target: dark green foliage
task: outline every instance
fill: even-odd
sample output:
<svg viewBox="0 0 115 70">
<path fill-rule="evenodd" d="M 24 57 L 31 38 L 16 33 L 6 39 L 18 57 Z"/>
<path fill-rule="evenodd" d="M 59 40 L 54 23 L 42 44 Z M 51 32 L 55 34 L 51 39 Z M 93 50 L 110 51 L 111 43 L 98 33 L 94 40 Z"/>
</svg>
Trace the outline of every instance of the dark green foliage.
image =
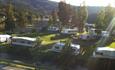
<svg viewBox="0 0 115 70">
<path fill-rule="evenodd" d="M 111 5 L 106 6 L 108 7 L 102 8 L 102 10 L 98 13 L 97 18 L 95 22 L 96 26 L 96 28 L 103 29 L 103 30 L 107 29 L 107 28 L 109 25 L 111 21 L 114 16 L 115 12 L 114 14 L 114 9 L 115 8 L 111 7 Z"/>
<path fill-rule="evenodd" d="M 60 54 L 57 59 L 57 62 L 62 69 L 63 70 L 71 70 L 72 66 L 73 68 L 75 64 L 76 65 L 77 60 L 76 56 L 73 55 L 73 50 L 72 52 L 70 45 L 71 41 L 70 37 L 66 42 L 66 44 L 64 48 Z"/>
<path fill-rule="evenodd" d="M 78 24 L 79 22 L 78 26 L 79 32 L 83 32 L 84 26 L 87 21 L 88 15 L 88 11 L 86 5 L 85 7 L 85 3 L 84 1 L 83 5 L 80 6 L 78 13 Z"/>
<path fill-rule="evenodd" d="M 34 24 L 33 19 L 37 19 L 39 17 L 39 13 L 30 9 L 26 8 L 28 7 L 23 6 L 23 5 L 19 7 L 15 6 L 13 5 L 15 5 L 14 2 L 15 1 L 10 0 L 6 0 L 5 2 L 6 4 L 3 3 L 3 1 L 1 5 L 0 3 L 0 14 L 1 14 L 5 15 L 7 19 L 3 22 L 2 21 L 3 27 L 1 24 L 2 28 L 2 31 L 4 28 L 5 32 L 9 32 L 12 33 L 16 31 L 18 30 L 16 29 L 23 28 L 21 29 L 19 30 L 23 30 L 24 27 L 25 28 L 27 24 L 32 24 L 33 22 Z"/>
<path fill-rule="evenodd" d="M 71 22 L 73 26 L 77 27 L 79 31 L 79 32 L 83 32 L 84 30 L 83 31 L 84 27 L 84 24 L 87 23 L 88 14 L 88 10 L 86 6 L 85 7 L 85 3 L 83 3 L 83 6 L 82 4 L 78 10 L 74 9 L 73 10 L 72 22 Z"/>
<path fill-rule="evenodd" d="M 13 32 L 14 28 L 15 28 L 14 17 L 14 8 L 12 4 L 12 1 L 10 1 L 12 0 L 8 1 L 8 5 L 7 6 L 5 14 L 6 13 L 7 20 L 6 18 L 5 25 L 5 31 L 12 32 Z"/>
<path fill-rule="evenodd" d="M 56 10 L 52 11 L 52 15 L 51 13 L 53 23 L 55 24 L 57 22 L 58 16 L 57 11 Z"/>
</svg>

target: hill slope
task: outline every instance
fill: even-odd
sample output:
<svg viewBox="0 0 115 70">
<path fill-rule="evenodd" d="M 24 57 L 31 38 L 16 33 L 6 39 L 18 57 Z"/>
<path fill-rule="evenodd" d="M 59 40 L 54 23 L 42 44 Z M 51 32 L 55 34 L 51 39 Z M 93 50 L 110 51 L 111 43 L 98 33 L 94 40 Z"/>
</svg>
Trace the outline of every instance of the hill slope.
<svg viewBox="0 0 115 70">
<path fill-rule="evenodd" d="M 43 14 L 47 14 L 51 12 L 53 9 L 57 9 L 58 5 L 58 3 L 47 0 L 12 0 L 15 7 L 19 9 L 20 8 L 21 9 L 25 9 L 26 8 L 34 11 L 39 12 Z M 98 12 L 101 8 L 102 7 L 88 7 L 89 16 L 88 21 L 90 23 L 92 23 L 95 19 Z M 7 4 L 5 3 L 9 0 L 0 0 L 2 3 L 3 4 Z M 78 8 L 78 7 L 77 6 L 77 8 Z"/>
</svg>

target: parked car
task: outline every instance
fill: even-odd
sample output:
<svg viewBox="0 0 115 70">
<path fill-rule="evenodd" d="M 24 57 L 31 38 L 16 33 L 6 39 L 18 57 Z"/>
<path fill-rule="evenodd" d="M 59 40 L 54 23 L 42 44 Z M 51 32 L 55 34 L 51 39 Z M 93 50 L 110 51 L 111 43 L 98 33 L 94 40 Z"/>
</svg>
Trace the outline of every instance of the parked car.
<svg viewBox="0 0 115 70">
<path fill-rule="evenodd" d="M 106 47 L 98 47 L 93 53 L 93 57 L 98 58 L 104 58 L 115 59 L 115 49 L 114 48 Z"/>
<path fill-rule="evenodd" d="M 65 45 L 65 43 L 61 43 L 59 42 L 55 44 L 54 44 L 51 49 L 51 51 L 55 52 L 59 52 L 58 53 L 62 51 Z M 77 55 L 79 54 L 80 50 L 80 45 L 71 43 L 71 45 L 70 46 L 73 51 L 74 54 Z"/>
</svg>

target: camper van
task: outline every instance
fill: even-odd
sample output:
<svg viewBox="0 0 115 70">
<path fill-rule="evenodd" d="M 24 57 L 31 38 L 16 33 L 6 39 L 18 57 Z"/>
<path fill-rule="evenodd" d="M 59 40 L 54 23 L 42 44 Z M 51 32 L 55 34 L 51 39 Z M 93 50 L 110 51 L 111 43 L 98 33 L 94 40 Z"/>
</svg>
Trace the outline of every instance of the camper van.
<svg viewBox="0 0 115 70">
<path fill-rule="evenodd" d="M 65 43 L 61 43 L 59 42 L 55 44 L 54 44 L 52 48 L 51 47 L 51 51 L 55 52 L 59 52 L 57 53 L 61 52 L 65 45 Z M 75 55 L 78 55 L 80 50 L 80 45 L 76 44 L 72 44 L 71 42 L 71 45 L 70 45 L 72 49 L 73 50 Z"/>
<path fill-rule="evenodd" d="M 104 47 L 98 47 L 93 53 L 93 57 L 98 58 L 108 58 L 115 59 L 115 49 L 114 48 Z"/>
<path fill-rule="evenodd" d="M 15 45 L 19 46 L 23 46 L 32 47 L 36 45 L 37 44 L 36 39 L 37 38 L 24 37 L 12 37 L 12 40 L 11 45 L 15 46 Z"/>
</svg>

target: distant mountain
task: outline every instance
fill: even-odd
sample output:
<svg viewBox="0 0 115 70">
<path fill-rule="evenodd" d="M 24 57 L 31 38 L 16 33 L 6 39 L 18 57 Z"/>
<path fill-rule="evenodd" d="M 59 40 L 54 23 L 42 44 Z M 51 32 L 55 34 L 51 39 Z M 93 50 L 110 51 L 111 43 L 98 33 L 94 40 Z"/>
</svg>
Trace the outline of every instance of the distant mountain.
<svg viewBox="0 0 115 70">
<path fill-rule="evenodd" d="M 95 20 L 99 11 L 103 8 L 101 7 L 100 7 L 92 6 L 94 7 L 90 6 L 88 8 L 88 18 L 87 22 L 90 23 L 94 23 Z"/>
<path fill-rule="evenodd" d="M 31 10 L 38 11 L 43 13 L 47 13 L 46 14 L 50 12 L 55 8 L 57 8 L 57 3 L 49 1 L 50 0 L 12 0 L 14 5 L 15 5 L 16 8 L 22 8 L 20 9 L 26 8 Z M 6 4 L 8 0 L 0 0 L 2 3 L 2 4 Z"/>
<path fill-rule="evenodd" d="M 39 12 L 43 14 L 47 14 L 51 12 L 53 9 L 57 9 L 58 5 L 58 3 L 47 0 L 12 0 L 14 5 L 15 5 L 16 8 L 24 8 L 22 9 L 27 8 L 34 11 Z M 97 14 L 101 8 L 102 7 L 93 7 L 89 6 L 88 8 L 89 16 L 88 21 L 89 23 L 93 23 L 93 22 L 95 19 Z M 3 4 L 7 4 L 5 3 L 9 0 L 0 0 Z M 77 6 L 77 8 L 78 8 L 78 7 Z"/>
</svg>

